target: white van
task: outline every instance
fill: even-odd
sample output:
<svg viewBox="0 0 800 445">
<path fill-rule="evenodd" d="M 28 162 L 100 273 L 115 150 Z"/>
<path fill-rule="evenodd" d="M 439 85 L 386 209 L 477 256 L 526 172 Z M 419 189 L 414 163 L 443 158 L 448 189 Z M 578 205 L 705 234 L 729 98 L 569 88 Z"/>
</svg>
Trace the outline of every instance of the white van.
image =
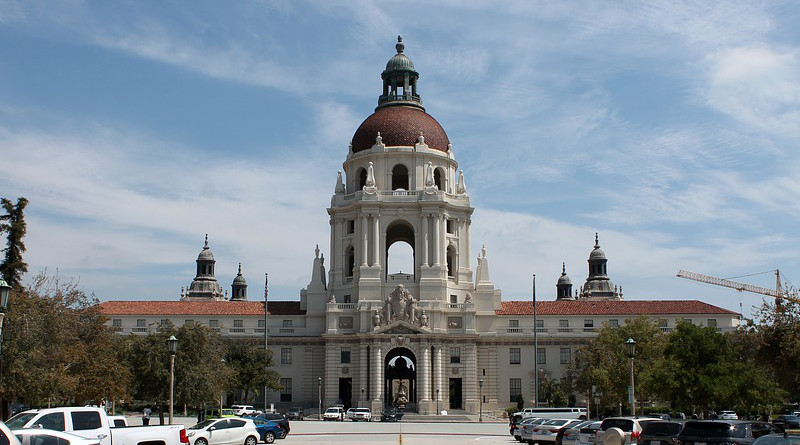
<svg viewBox="0 0 800 445">
<path fill-rule="evenodd" d="M 520 413 L 523 418 L 530 417 L 554 419 L 579 419 L 584 420 L 588 419 L 587 409 L 584 407 L 538 407 L 536 408 L 526 408 Z"/>
</svg>

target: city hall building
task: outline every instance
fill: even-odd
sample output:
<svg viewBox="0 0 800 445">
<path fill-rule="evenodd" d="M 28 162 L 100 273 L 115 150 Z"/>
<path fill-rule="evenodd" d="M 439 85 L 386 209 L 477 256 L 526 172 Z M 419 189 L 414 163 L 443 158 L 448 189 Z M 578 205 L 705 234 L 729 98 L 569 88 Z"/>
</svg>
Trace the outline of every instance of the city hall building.
<svg viewBox="0 0 800 445">
<path fill-rule="evenodd" d="M 110 301 L 101 304 L 111 326 L 121 334 L 147 334 L 168 318 L 175 326 L 198 322 L 217 330 L 223 337 L 264 339 L 265 329 L 283 389 L 267 396 L 280 409 L 292 406 L 317 407 L 320 392 L 323 405 L 368 406 L 375 412 L 390 404 L 405 404 L 405 410 L 429 415 L 443 409 L 478 412 L 481 396 L 484 410 L 497 410 L 514 405 L 518 394 L 532 404 L 535 356 L 542 379 L 560 379 L 577 348 L 591 340 L 604 325 L 616 326 L 643 314 L 657 319 L 663 331 L 671 331 L 680 320 L 729 331 L 739 326 L 739 314 L 699 301 L 623 300 L 622 289 L 614 285 L 607 274 L 607 259 L 595 234 L 593 249 L 588 242 L 588 278 L 577 290 L 563 269 L 550 297 L 536 303 L 536 324 L 532 301 L 503 301 L 490 276 L 489 250 L 471 253 L 471 207 L 463 171 L 459 170 L 452 145 L 444 129 L 423 107 L 414 64 L 406 55 L 399 37 L 395 53 L 381 74 L 383 84 L 375 112 L 365 119 L 352 137 L 328 210 L 330 225 L 330 249 L 327 261 L 318 247 L 310 254 L 311 280 L 297 301 L 269 301 L 266 317 L 264 300 L 249 301 L 241 266 L 228 294 L 215 278 L 215 261 L 207 239 L 198 257 L 196 278 L 174 301 Z M 405 243 L 413 249 L 413 272 L 388 274 L 389 248 L 396 243 Z M 537 329 L 538 349 L 534 352 L 533 329 Z"/>
</svg>

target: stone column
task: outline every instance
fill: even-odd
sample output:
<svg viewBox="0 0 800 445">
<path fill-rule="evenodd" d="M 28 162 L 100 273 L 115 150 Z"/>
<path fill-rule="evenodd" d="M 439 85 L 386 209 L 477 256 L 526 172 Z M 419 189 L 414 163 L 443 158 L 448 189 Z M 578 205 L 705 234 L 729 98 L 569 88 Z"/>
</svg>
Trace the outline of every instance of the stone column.
<svg viewBox="0 0 800 445">
<path fill-rule="evenodd" d="M 380 344 L 373 344 L 372 349 L 373 349 L 372 372 L 373 380 L 372 384 L 373 386 L 371 394 L 373 401 L 373 407 L 377 403 L 380 408 L 383 397 L 382 391 L 383 389 L 383 361 L 381 348 Z"/>
<path fill-rule="evenodd" d="M 441 402 L 443 397 L 450 390 L 442 387 L 442 376 L 443 372 L 442 365 L 442 347 L 438 345 L 433 348 L 433 374 L 434 384 L 433 393 L 435 399 Z M 442 406 L 440 403 L 439 409 L 445 409 L 448 407 Z M 437 389 L 439 390 L 438 399 L 436 399 L 437 395 Z"/>
<path fill-rule="evenodd" d="M 361 248 L 362 262 L 362 266 L 368 266 L 368 236 L 369 228 L 367 222 L 367 218 L 364 214 L 361 217 L 361 228 L 362 234 L 361 238 L 362 244 Z"/>
<path fill-rule="evenodd" d="M 428 215 L 422 215 L 422 253 L 422 265 L 427 267 L 429 265 L 428 248 L 429 243 L 428 240 L 428 232 L 429 220 Z"/>
<path fill-rule="evenodd" d="M 433 216 L 433 266 L 440 266 L 441 236 L 441 216 L 437 214 Z"/>
<path fill-rule="evenodd" d="M 375 267 L 380 267 L 381 262 L 380 249 L 380 241 L 379 220 L 379 216 L 376 214 L 372 216 L 373 222 L 372 226 L 373 230 L 372 229 L 373 240 L 372 244 L 373 248 L 373 261 L 372 265 Z"/>
<path fill-rule="evenodd" d="M 431 411 L 428 406 L 431 399 L 430 384 L 430 346 L 426 343 L 421 343 L 420 348 L 420 355 L 419 372 L 417 373 L 418 391 L 418 397 L 419 405 L 427 412 Z"/>
<path fill-rule="evenodd" d="M 479 408 L 479 388 L 477 364 L 477 348 L 475 344 L 462 346 L 462 349 L 465 353 L 464 372 L 465 370 L 465 382 L 464 395 L 465 409 L 469 412 L 478 412 Z M 487 382 L 484 378 L 484 386 Z"/>
<path fill-rule="evenodd" d="M 359 364 L 360 362 L 360 374 L 359 379 L 360 387 L 357 389 L 359 394 L 360 400 L 359 406 L 366 406 L 367 398 L 366 392 L 369 387 L 370 381 L 369 383 L 367 378 L 368 372 L 367 365 L 369 360 L 368 359 L 368 345 L 364 344 L 360 344 Z M 363 395 L 360 390 L 361 388 L 365 388 L 365 392 Z"/>
</svg>

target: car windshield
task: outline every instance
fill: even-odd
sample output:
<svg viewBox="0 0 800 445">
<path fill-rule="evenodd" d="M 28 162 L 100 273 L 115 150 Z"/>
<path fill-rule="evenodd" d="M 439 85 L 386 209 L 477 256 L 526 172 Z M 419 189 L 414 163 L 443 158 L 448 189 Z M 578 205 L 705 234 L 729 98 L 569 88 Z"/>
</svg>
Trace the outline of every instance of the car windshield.
<svg viewBox="0 0 800 445">
<path fill-rule="evenodd" d="M 734 428 L 734 425 L 724 422 L 694 421 L 686 422 L 681 434 L 683 436 L 706 437 L 739 437 L 743 437 L 745 428 Z"/>
<path fill-rule="evenodd" d="M 326 413 L 338 413 L 339 411 L 339 409 L 337 408 L 328 408 L 326 411 Z"/>
<path fill-rule="evenodd" d="M 11 429 L 20 429 L 24 427 L 26 423 L 28 423 L 31 419 L 37 415 L 37 413 L 19 413 L 4 423 Z"/>
<path fill-rule="evenodd" d="M 290 407 L 289 412 L 299 412 L 300 410 L 300 408 L 291 408 Z"/>
<path fill-rule="evenodd" d="M 681 431 L 683 424 L 675 422 L 649 422 L 643 426 L 641 434 L 644 436 L 648 435 L 657 436 L 672 436 L 676 435 Z"/>
<path fill-rule="evenodd" d="M 361 413 L 367 413 L 371 411 L 367 408 L 358 408 L 354 411 Z"/>
<path fill-rule="evenodd" d="M 215 420 L 205 420 L 205 421 L 198 423 L 188 429 L 203 429 L 209 426 L 215 422 L 217 421 Z"/>
</svg>

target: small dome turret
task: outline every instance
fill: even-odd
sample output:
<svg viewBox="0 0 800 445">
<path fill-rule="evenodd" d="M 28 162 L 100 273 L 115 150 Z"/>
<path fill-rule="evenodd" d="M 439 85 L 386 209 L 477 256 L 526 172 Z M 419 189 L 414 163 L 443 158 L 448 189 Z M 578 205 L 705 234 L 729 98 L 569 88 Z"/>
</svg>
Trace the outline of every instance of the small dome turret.
<svg viewBox="0 0 800 445">
<path fill-rule="evenodd" d="M 242 267 L 241 263 L 239 263 L 237 276 L 234 279 L 232 283 L 232 292 L 230 300 L 233 301 L 242 301 L 247 299 L 247 284 L 245 279 L 242 274 Z"/>
<path fill-rule="evenodd" d="M 562 263 L 562 272 L 557 282 L 557 300 L 572 300 L 572 284 L 571 280 L 565 271 L 565 263 Z"/>
</svg>

